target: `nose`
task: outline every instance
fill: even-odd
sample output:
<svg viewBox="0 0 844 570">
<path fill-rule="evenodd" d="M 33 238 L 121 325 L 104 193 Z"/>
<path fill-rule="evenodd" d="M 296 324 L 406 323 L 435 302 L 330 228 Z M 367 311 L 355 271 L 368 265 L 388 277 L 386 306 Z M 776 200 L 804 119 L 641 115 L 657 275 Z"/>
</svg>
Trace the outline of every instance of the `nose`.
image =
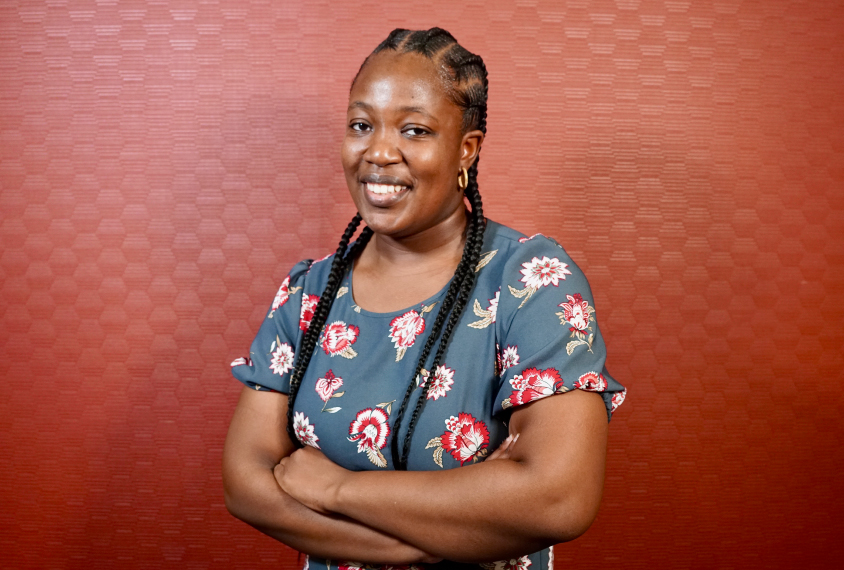
<svg viewBox="0 0 844 570">
<path fill-rule="evenodd" d="M 381 167 L 401 162 L 402 156 L 397 144 L 395 137 L 385 129 L 379 128 L 373 131 L 364 158 L 366 161 Z"/>
</svg>

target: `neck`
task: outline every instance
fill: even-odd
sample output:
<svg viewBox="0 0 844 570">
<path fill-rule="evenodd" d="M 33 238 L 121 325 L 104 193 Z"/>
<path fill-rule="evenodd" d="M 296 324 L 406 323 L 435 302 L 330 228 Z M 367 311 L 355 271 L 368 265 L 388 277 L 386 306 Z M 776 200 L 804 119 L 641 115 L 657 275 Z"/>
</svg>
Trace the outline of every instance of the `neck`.
<svg viewBox="0 0 844 570">
<path fill-rule="evenodd" d="M 404 267 L 409 270 L 420 265 L 449 265 L 453 271 L 461 259 L 465 242 L 465 234 L 468 223 L 468 212 L 461 206 L 436 225 L 413 235 L 397 237 L 380 234 L 375 234 L 361 256 L 361 262 L 378 266 Z"/>
</svg>

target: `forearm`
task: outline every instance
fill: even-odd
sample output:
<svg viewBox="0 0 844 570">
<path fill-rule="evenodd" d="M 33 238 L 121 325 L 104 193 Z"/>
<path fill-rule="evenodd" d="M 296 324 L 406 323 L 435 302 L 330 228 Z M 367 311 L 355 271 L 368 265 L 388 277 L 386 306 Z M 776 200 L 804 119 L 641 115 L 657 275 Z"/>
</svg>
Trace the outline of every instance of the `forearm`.
<svg viewBox="0 0 844 570">
<path fill-rule="evenodd" d="M 522 463 L 508 460 L 500 460 L 439 472 L 369 472 L 351 473 L 325 506 L 330 510 L 342 514 L 378 529 L 388 529 L 401 539 L 414 544 L 436 556 L 462 562 L 481 562 L 513 557 L 536 551 L 551 544 L 576 537 L 581 532 L 574 520 L 566 520 L 565 497 L 555 496 L 535 483 L 539 478 L 532 477 L 530 467 Z"/>
<path fill-rule="evenodd" d="M 327 515 L 318 513 L 306 507 L 282 491 L 273 477 L 271 468 L 257 472 L 253 471 L 248 484 L 230 484 L 226 490 L 226 504 L 232 514 L 262 532 L 302 552 L 321 558 L 336 560 L 354 560 L 385 564 L 409 564 L 431 560 L 425 552 L 385 532 L 377 530 L 339 514 Z"/>
</svg>

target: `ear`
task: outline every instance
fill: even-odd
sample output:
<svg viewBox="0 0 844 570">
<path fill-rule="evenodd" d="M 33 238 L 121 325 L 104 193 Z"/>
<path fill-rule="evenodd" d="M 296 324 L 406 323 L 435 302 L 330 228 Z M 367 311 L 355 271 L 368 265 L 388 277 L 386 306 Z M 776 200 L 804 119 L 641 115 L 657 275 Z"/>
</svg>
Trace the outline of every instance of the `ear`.
<svg viewBox="0 0 844 570">
<path fill-rule="evenodd" d="M 479 130 L 474 130 L 468 132 L 463 135 L 461 146 L 461 150 L 460 167 L 468 169 L 475 161 L 480 151 L 484 138 L 484 133 Z"/>
</svg>

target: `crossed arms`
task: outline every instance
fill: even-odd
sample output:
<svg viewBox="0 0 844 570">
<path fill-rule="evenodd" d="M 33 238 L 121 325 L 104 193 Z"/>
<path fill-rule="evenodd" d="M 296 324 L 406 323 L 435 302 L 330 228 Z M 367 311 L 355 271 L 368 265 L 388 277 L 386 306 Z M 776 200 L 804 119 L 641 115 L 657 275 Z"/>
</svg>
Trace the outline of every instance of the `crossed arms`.
<svg viewBox="0 0 844 570">
<path fill-rule="evenodd" d="M 415 472 L 375 471 L 354 472 L 341 468 L 311 447 L 296 451 L 286 431 L 287 395 L 243 389 L 230 426 L 224 451 L 223 478 L 227 509 L 236 517 L 293 548 L 320 558 L 363 561 L 379 564 L 409 564 L 447 559 L 464 562 L 485 562 L 520 556 L 576 537 L 585 532 L 597 514 L 603 486 L 607 433 L 606 409 L 599 394 L 578 390 L 538 400 L 513 410 L 509 423 L 510 435 L 519 434 L 516 444 L 509 441 L 484 462 L 450 470 Z"/>
</svg>

